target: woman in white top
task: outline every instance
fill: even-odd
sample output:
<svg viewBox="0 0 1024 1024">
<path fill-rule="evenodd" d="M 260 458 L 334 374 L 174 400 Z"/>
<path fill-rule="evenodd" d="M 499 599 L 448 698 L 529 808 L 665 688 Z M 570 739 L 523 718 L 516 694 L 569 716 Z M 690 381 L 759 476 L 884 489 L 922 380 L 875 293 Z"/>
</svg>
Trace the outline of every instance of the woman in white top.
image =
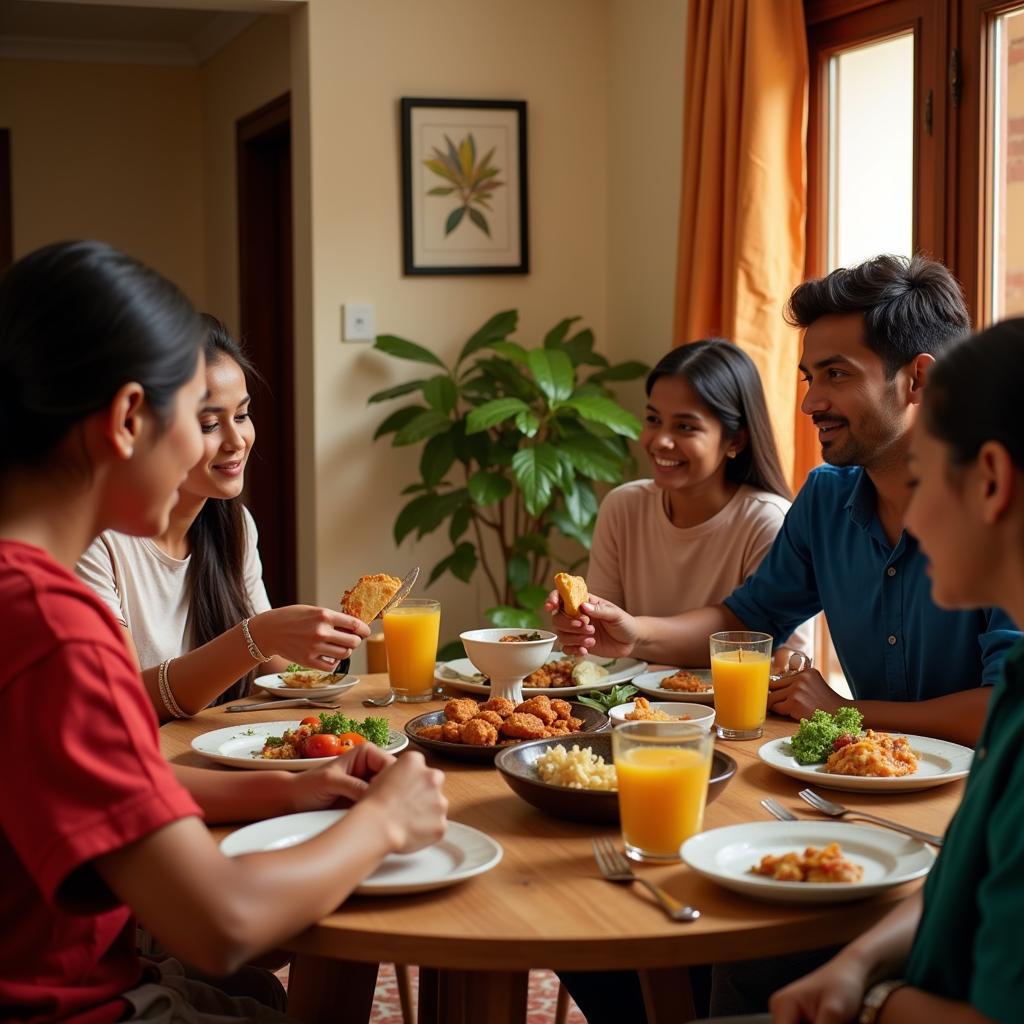
<svg viewBox="0 0 1024 1024">
<path fill-rule="evenodd" d="M 158 715 L 164 720 L 196 713 L 211 702 L 233 699 L 245 693 L 258 665 L 263 673 L 281 672 L 291 662 L 328 669 L 348 657 L 370 631 L 364 623 L 339 611 L 302 605 L 271 609 L 263 583 L 255 522 L 240 500 L 246 464 L 255 439 L 246 379 L 255 369 L 218 319 L 207 315 L 206 369 L 207 397 L 199 414 L 205 452 L 182 485 L 166 531 L 153 539 L 104 531 L 76 564 L 79 576 L 95 590 L 126 629 Z"/>
<path fill-rule="evenodd" d="M 648 400 L 641 444 L 649 456 L 654 479 L 635 480 L 612 490 L 602 502 L 595 527 L 587 577 L 589 591 L 637 615 L 666 616 L 720 602 L 751 574 L 770 548 L 790 506 L 790 492 L 781 469 L 760 379 L 753 361 L 736 345 L 721 339 L 707 339 L 672 349 L 652 370 L 646 382 Z M 804 624 L 787 645 L 810 653 L 812 636 L 810 624 Z"/>
</svg>

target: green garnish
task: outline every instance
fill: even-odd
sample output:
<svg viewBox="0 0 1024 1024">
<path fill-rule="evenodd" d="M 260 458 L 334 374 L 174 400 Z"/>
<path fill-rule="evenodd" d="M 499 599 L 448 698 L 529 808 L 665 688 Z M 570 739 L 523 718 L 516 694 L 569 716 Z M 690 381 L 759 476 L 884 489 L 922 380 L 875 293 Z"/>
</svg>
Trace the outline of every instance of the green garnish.
<svg viewBox="0 0 1024 1024">
<path fill-rule="evenodd" d="M 613 707 L 631 700 L 638 691 L 636 687 L 628 683 L 614 685 L 610 690 L 601 692 L 593 692 L 585 695 L 581 695 L 576 698 L 579 702 L 606 714 Z"/>
<path fill-rule="evenodd" d="M 284 740 L 280 737 L 269 736 L 265 738 L 264 747 L 280 747 L 284 745 Z"/>
<path fill-rule="evenodd" d="M 349 732 L 357 733 L 378 746 L 385 746 L 388 740 L 389 730 L 387 720 L 381 717 L 368 717 L 360 723 L 341 712 L 333 713 L 324 712 L 319 715 L 321 724 L 320 732 L 338 735 Z"/>
<path fill-rule="evenodd" d="M 296 663 L 289 663 L 286 667 L 285 672 L 290 673 L 295 672 L 308 671 L 304 667 Z"/>
<path fill-rule="evenodd" d="M 809 719 L 801 719 L 799 728 L 790 741 L 793 755 L 799 764 L 803 765 L 824 762 L 832 751 L 834 741 L 842 734 L 859 735 L 863 721 L 863 716 L 856 707 L 841 707 L 834 715 L 818 708 Z"/>
</svg>

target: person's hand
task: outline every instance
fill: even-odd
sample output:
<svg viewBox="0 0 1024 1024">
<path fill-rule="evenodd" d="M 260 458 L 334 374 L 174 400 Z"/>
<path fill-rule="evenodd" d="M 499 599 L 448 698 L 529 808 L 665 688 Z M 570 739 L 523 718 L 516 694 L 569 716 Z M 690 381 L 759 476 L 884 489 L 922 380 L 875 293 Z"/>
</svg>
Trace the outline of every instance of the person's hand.
<svg viewBox="0 0 1024 1024">
<path fill-rule="evenodd" d="M 811 668 L 770 682 L 770 688 L 768 696 L 768 709 L 777 714 L 789 716 L 795 720 L 811 716 L 817 708 L 833 713 L 842 706 L 851 706 L 853 702 L 842 698 L 836 691 L 832 689 L 816 669 Z"/>
<path fill-rule="evenodd" d="M 574 655 L 591 653 L 613 658 L 630 656 L 638 639 L 636 620 L 614 604 L 594 595 L 590 595 L 587 601 L 581 605 L 581 616 L 574 618 L 568 616 L 562 607 L 557 592 L 552 590 L 544 606 L 552 615 L 552 628 L 557 634 L 564 653 Z"/>
<path fill-rule="evenodd" d="M 411 751 L 376 774 L 370 782 L 360 804 L 366 806 L 372 805 L 379 810 L 390 836 L 394 852 L 410 853 L 436 842 L 444 835 L 448 802 L 442 792 L 444 773 L 428 767 L 421 753 Z"/>
<path fill-rule="evenodd" d="M 347 806 L 357 802 L 364 796 L 368 788 L 369 780 L 396 762 L 396 758 L 371 743 L 363 743 L 318 767 L 292 775 L 291 796 L 294 812 L 316 810 L 339 806 Z"/>
<path fill-rule="evenodd" d="M 265 656 L 277 655 L 289 661 L 311 668 L 330 667 L 347 658 L 370 633 L 369 627 L 359 619 L 341 612 L 315 606 L 293 605 L 264 612 L 250 619 L 250 631 L 256 644 Z"/>
<path fill-rule="evenodd" d="M 772 1024 L 848 1024 L 855 1021 L 867 988 L 867 977 L 861 967 L 840 955 L 813 972 L 774 993 L 769 1000 Z"/>
</svg>

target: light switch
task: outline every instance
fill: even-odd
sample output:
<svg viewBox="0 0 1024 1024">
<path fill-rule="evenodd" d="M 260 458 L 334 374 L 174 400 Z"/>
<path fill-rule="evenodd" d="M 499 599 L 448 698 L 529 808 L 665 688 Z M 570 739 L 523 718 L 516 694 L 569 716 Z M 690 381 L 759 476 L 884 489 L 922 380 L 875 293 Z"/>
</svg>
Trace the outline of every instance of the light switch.
<svg viewBox="0 0 1024 1024">
<path fill-rule="evenodd" d="M 376 337 L 375 312 L 373 304 L 346 303 L 343 307 L 343 340 L 347 342 L 362 341 L 374 341 Z"/>
</svg>

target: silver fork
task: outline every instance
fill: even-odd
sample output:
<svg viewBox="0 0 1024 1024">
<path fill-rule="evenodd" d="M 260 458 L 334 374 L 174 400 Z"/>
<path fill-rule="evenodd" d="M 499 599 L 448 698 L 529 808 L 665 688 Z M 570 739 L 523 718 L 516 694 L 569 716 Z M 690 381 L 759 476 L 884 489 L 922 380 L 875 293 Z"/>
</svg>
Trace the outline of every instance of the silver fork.
<svg viewBox="0 0 1024 1024">
<path fill-rule="evenodd" d="M 680 902 L 648 879 L 635 875 L 624 855 L 607 839 L 593 839 L 592 844 L 596 862 L 603 877 L 608 881 L 629 883 L 639 882 L 649 890 L 672 920 L 679 922 L 692 922 L 700 917 L 700 911 Z"/>
<path fill-rule="evenodd" d="M 773 816 L 782 821 L 795 821 L 799 820 L 796 815 L 771 798 L 765 798 L 760 801 L 762 807 L 766 810 Z"/>
<path fill-rule="evenodd" d="M 943 845 L 943 837 L 927 833 L 888 819 L 865 812 L 852 810 L 825 798 L 810 789 L 804 789 L 799 792 L 799 796 L 812 807 L 820 812 L 833 817 L 848 817 L 871 822 L 907 835 L 920 841 L 940 847 Z"/>
</svg>

